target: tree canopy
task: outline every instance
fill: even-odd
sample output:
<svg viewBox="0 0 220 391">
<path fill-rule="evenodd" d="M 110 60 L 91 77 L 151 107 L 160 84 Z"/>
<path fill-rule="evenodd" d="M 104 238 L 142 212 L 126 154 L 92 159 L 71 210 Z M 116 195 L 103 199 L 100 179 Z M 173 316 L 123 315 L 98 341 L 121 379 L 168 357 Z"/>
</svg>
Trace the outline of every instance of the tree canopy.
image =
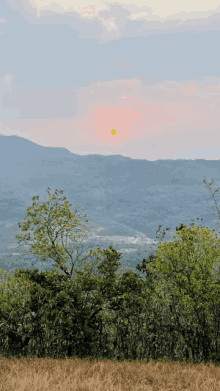
<svg viewBox="0 0 220 391">
<path fill-rule="evenodd" d="M 202 354 L 205 358 L 217 351 L 217 341 L 219 333 L 220 266 L 220 240 L 214 232 L 207 227 L 195 226 L 194 221 L 188 228 L 184 223 L 176 228 L 176 235 L 172 235 L 174 240 L 170 242 L 161 242 L 165 234 L 165 229 L 154 254 L 143 260 L 142 265 L 137 265 L 136 269 L 142 272 L 141 276 L 129 270 L 117 272 L 121 254 L 111 246 L 107 249 L 90 250 L 82 259 L 78 259 L 82 252 L 73 260 L 73 251 L 67 243 L 68 237 L 80 247 L 77 241 L 81 236 L 81 231 L 86 236 L 87 229 L 81 219 L 87 215 L 76 217 L 76 211 L 72 212 L 65 196 L 59 200 L 65 200 L 64 206 L 55 201 L 58 189 L 53 196 L 49 193 L 49 201 L 40 205 L 35 202 L 28 208 L 26 220 L 23 222 L 22 231 L 34 231 L 34 237 L 31 246 L 30 254 L 38 255 L 44 263 L 48 256 L 56 262 L 52 265 L 59 270 L 42 272 L 18 269 L 14 272 L 15 278 L 8 276 L 8 282 L 1 283 L 0 290 L 0 315 L 3 322 L 3 328 L 0 332 L 0 337 L 12 347 L 16 345 L 16 350 L 27 349 L 28 343 L 33 343 L 42 354 L 53 348 L 62 351 L 67 351 L 69 356 L 73 353 L 80 355 L 97 355 L 99 351 L 107 355 L 122 351 L 125 358 L 130 357 L 145 356 L 147 351 L 155 356 L 166 351 L 173 355 L 175 350 L 184 351 L 188 358 L 190 349 L 194 358 Z M 29 234 L 16 236 L 18 240 L 29 244 L 31 239 Z M 80 270 L 74 266 L 77 259 L 81 266 Z M 69 258 L 71 262 L 70 270 L 66 264 Z M 93 256 L 96 261 L 90 261 Z M 22 326 L 18 332 L 18 325 Z"/>
</svg>

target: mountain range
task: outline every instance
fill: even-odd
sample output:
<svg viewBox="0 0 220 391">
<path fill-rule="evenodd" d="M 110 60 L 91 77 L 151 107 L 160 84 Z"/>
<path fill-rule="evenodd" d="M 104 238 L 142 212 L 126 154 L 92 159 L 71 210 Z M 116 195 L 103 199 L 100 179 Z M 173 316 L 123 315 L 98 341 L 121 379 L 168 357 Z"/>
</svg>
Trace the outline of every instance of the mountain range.
<svg viewBox="0 0 220 391">
<path fill-rule="evenodd" d="M 85 245 L 92 244 L 96 247 L 108 248 L 110 244 L 123 253 L 121 259 L 122 265 L 118 268 L 125 267 L 139 273 L 135 268 L 137 263 L 141 264 L 142 260 L 154 252 L 157 243 L 156 232 L 161 224 L 161 233 L 168 225 L 171 233 L 176 234 L 175 228 L 182 223 L 189 226 L 193 218 L 196 224 L 208 227 L 218 232 L 218 216 L 212 195 L 203 182 L 203 178 L 209 182 L 213 178 L 217 189 L 220 184 L 220 160 L 161 160 L 151 161 L 130 158 L 118 155 L 109 156 L 99 155 L 76 155 L 66 149 L 41 146 L 21 137 L 0 135 L 0 267 L 10 273 L 17 268 L 26 268 L 44 270 L 49 270 L 54 260 L 48 260 L 47 265 L 37 260 L 34 267 L 30 267 L 30 261 L 21 254 L 15 234 L 22 232 L 17 223 L 22 222 L 26 215 L 27 208 L 32 205 L 32 197 L 38 194 L 40 203 L 48 197 L 46 190 L 49 186 L 53 194 L 56 189 L 64 191 L 64 195 L 72 205 L 72 211 L 78 203 L 87 215 L 88 236 Z M 164 241 L 174 240 L 167 231 Z M 11 261 L 15 262 L 14 266 Z"/>
</svg>

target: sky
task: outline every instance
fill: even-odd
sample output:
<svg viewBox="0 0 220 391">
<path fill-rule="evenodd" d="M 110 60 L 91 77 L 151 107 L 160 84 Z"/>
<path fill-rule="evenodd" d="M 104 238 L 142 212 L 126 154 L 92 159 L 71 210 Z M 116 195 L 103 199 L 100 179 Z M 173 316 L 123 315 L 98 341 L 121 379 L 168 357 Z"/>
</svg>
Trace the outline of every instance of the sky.
<svg viewBox="0 0 220 391">
<path fill-rule="evenodd" d="M 199 0 L 124 0 L 117 2 L 94 0 L 1 0 L 0 15 L 0 135 L 17 135 L 42 146 L 63 147 L 79 155 L 97 154 L 106 155 L 120 155 L 132 158 L 153 161 L 161 159 L 220 159 L 220 57 L 219 53 L 220 31 L 220 0 L 203 1 Z"/>
</svg>

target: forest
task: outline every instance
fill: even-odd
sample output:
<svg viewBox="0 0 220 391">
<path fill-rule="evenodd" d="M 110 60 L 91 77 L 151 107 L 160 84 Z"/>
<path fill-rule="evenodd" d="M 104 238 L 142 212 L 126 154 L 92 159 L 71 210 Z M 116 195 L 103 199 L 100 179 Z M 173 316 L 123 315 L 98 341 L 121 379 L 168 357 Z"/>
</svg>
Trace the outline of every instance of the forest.
<svg viewBox="0 0 220 391">
<path fill-rule="evenodd" d="M 48 200 L 38 203 L 39 196 L 34 196 L 32 206 L 27 209 L 27 215 L 19 227 L 27 234 L 15 235 L 19 242 L 31 245 L 28 254 L 40 256 L 43 263 L 48 257 L 54 260 L 54 266 L 58 269 L 39 273 L 38 269 L 16 269 L 13 277 L 1 269 L 0 300 L 0 353 L 6 357 L 32 356 L 58 358 L 71 357 L 125 360 L 169 358 L 174 361 L 179 360 L 196 363 L 213 361 L 217 364 L 220 360 L 219 338 L 220 328 L 220 273 L 219 269 L 220 249 L 220 240 L 215 231 L 192 222 L 189 227 L 182 223 L 176 229 L 173 242 L 163 242 L 165 230 L 158 237 L 160 241 L 156 251 L 135 268 L 142 272 L 141 276 L 130 270 L 118 272 L 121 254 L 112 245 L 107 249 L 83 249 L 82 242 L 86 236 L 87 229 L 82 220 L 88 215 L 77 216 L 77 209 L 71 212 L 69 203 L 66 197 L 57 198 L 58 193 L 64 192 L 56 189 L 55 194 L 51 195 L 48 187 Z M 67 246 L 67 237 L 77 244 L 77 258 L 73 259 L 73 250 Z M 66 264 L 67 260 L 71 260 L 71 269 Z M 76 260 L 80 265 L 80 269 L 75 266 Z M 34 236 L 31 240 L 30 231 L 33 231 Z M 86 256 L 81 255 L 87 250 Z M 212 181 L 208 185 L 211 189 Z"/>
</svg>

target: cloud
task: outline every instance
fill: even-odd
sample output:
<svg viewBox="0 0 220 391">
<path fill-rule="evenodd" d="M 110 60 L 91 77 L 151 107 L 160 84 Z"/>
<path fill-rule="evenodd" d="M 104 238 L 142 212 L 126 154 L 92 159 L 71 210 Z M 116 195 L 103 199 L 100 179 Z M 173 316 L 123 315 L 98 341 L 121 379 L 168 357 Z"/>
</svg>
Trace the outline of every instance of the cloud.
<svg viewBox="0 0 220 391">
<path fill-rule="evenodd" d="M 122 0 L 118 3 L 110 1 L 94 0 L 92 4 L 90 0 L 82 0 L 78 2 L 70 0 L 7 0 L 12 10 L 19 10 L 20 14 L 32 24 L 66 24 L 71 28 L 79 31 L 78 39 L 96 39 L 100 44 L 104 42 L 109 41 L 128 36 L 147 36 L 152 33 L 156 34 L 168 31 L 174 33 L 180 31 L 209 31 L 214 29 L 219 31 L 220 9 L 219 0 L 211 0 L 207 3 L 196 0 L 180 0 L 175 2 L 171 0 L 164 2 L 164 0 L 148 0 L 147 5 L 145 0 L 133 0 L 133 4 L 130 0 Z"/>
</svg>

